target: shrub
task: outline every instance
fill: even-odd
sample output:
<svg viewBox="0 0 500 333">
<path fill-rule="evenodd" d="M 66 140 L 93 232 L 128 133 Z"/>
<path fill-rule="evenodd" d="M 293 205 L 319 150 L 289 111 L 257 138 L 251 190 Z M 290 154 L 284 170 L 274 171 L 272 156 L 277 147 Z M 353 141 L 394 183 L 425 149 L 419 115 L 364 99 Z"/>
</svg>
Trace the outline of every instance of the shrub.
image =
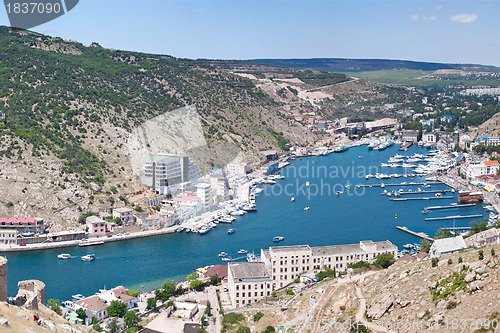
<svg viewBox="0 0 500 333">
<path fill-rule="evenodd" d="M 462 263 L 463 261 L 462 257 L 459 257 L 458 259 L 458 263 Z"/>
<path fill-rule="evenodd" d="M 439 258 L 433 258 L 432 257 L 431 262 L 432 267 L 437 267 L 439 260 Z"/>
<path fill-rule="evenodd" d="M 447 309 L 452 309 L 456 308 L 458 304 L 456 303 L 458 302 L 453 301 L 449 301 L 447 305 Z"/>
<path fill-rule="evenodd" d="M 448 259 L 448 265 L 451 265 L 452 263 L 452 259 L 450 259 L 452 258 Z"/>
<path fill-rule="evenodd" d="M 238 323 L 240 321 L 244 320 L 244 315 L 242 314 L 232 313 L 232 312 L 224 315 L 223 320 L 223 324 L 225 323 L 234 324 Z"/>
<path fill-rule="evenodd" d="M 479 260 L 483 260 L 484 258 L 484 254 L 483 250 L 479 250 L 478 255 Z"/>
<path fill-rule="evenodd" d="M 264 333 L 272 333 L 276 332 L 274 327 L 272 326 L 267 326 L 265 330 L 265 331 L 262 332 Z"/>
<path fill-rule="evenodd" d="M 48 307 L 53 311 L 60 315 L 62 315 L 62 310 L 60 306 L 60 301 L 57 299 L 49 299 L 47 302 L 47 307 Z"/>
<path fill-rule="evenodd" d="M 256 313 L 253 317 L 254 322 L 258 322 L 264 315 L 263 313 L 259 311 L 259 312 Z"/>
<path fill-rule="evenodd" d="M 251 332 L 249 327 L 244 326 L 240 326 L 237 330 L 236 333 L 249 333 Z"/>
<path fill-rule="evenodd" d="M 296 294 L 291 290 L 288 290 L 287 288 L 286 293 L 288 295 L 292 295 L 292 296 Z"/>
<path fill-rule="evenodd" d="M 356 269 L 360 269 L 369 268 L 372 266 L 367 262 L 363 261 L 359 261 L 359 262 L 353 264 L 349 264 L 348 267 L 349 268 Z"/>
<path fill-rule="evenodd" d="M 335 270 L 330 269 L 326 267 L 325 266 L 325 270 L 321 271 L 320 272 L 316 274 L 316 278 L 320 281 L 326 278 L 331 277 L 335 277 Z"/>
<path fill-rule="evenodd" d="M 393 264 L 394 264 L 395 260 L 394 255 L 391 253 L 384 253 L 379 255 L 378 255 L 375 260 L 374 265 L 378 267 L 387 268 Z"/>
<path fill-rule="evenodd" d="M 496 256 L 495 251 L 492 247 L 491 251 L 491 255 L 494 257 Z"/>
</svg>

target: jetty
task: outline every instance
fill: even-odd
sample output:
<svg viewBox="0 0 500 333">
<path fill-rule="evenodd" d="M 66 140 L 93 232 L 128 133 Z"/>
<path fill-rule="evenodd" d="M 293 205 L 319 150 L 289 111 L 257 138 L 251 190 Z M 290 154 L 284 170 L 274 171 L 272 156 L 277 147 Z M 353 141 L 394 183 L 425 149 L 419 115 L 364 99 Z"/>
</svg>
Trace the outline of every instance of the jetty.
<svg viewBox="0 0 500 333">
<path fill-rule="evenodd" d="M 426 234 L 422 232 L 415 232 L 410 230 L 406 227 L 396 226 L 397 229 L 404 231 L 420 238 L 433 242 L 435 240 Z"/>
<path fill-rule="evenodd" d="M 399 149 L 400 151 L 404 151 L 408 149 L 409 147 L 413 145 L 413 141 L 405 141 L 407 142 L 403 143 Z"/>
<path fill-rule="evenodd" d="M 407 183 L 403 182 L 405 183 L 399 183 L 379 184 L 360 184 L 355 186 L 360 187 L 379 187 L 398 186 L 407 186 L 424 185 L 428 185 L 443 184 L 440 182 L 421 182 L 417 183 L 413 182 Z"/>
<path fill-rule="evenodd" d="M 401 195 L 412 194 L 418 194 L 435 193 L 439 193 L 454 192 L 454 190 L 426 190 L 422 191 L 414 191 L 408 192 L 410 191 L 404 192 L 399 192 L 397 193 Z M 382 195 L 386 195 L 393 194 L 390 192 L 384 192 L 380 194 Z"/>
<path fill-rule="evenodd" d="M 442 220 L 458 219 L 471 218 L 475 218 L 484 216 L 480 214 L 479 214 L 476 214 L 472 215 L 461 215 L 451 216 L 439 217 L 429 218 L 425 218 L 425 221 Z"/>
<path fill-rule="evenodd" d="M 401 201 L 418 200 L 425 200 L 442 199 L 452 199 L 455 197 L 451 196 L 437 196 L 433 197 L 429 197 L 411 198 L 392 198 L 388 200 L 395 201 Z"/>
<path fill-rule="evenodd" d="M 423 208 L 426 210 L 433 210 L 446 209 L 459 208 L 475 206 L 475 204 L 456 204 L 458 205 L 440 206 L 433 206 Z"/>
</svg>

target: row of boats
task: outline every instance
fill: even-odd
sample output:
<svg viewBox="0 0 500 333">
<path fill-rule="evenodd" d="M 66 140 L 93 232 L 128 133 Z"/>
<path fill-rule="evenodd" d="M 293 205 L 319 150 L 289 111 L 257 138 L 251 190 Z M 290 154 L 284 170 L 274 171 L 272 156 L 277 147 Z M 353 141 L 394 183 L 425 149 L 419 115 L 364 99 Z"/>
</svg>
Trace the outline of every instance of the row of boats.
<svg viewBox="0 0 500 333">
<path fill-rule="evenodd" d="M 236 253 L 241 254 L 246 254 L 246 260 L 249 262 L 256 262 L 258 261 L 258 257 L 253 253 L 254 252 L 250 253 L 245 249 L 241 249 Z M 223 261 L 229 261 L 238 260 L 242 258 L 238 258 L 234 259 L 226 252 L 222 252 L 217 255 L 222 258 L 220 259 Z"/>
<path fill-rule="evenodd" d="M 400 168 L 412 168 L 413 175 L 421 175 L 430 174 L 439 171 L 443 171 L 455 165 L 456 160 L 445 152 L 438 150 L 434 150 L 426 154 L 419 154 L 417 153 L 411 156 L 405 156 L 397 154 L 388 159 L 387 163 L 381 163 L 381 167 Z"/>
</svg>

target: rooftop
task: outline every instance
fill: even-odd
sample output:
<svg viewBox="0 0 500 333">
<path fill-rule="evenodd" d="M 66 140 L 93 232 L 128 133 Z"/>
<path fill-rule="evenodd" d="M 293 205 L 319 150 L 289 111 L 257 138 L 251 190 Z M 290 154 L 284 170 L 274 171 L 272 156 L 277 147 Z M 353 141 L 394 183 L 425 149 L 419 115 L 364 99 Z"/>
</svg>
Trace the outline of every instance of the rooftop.
<svg viewBox="0 0 500 333">
<path fill-rule="evenodd" d="M 262 278 L 270 279 L 269 271 L 267 269 L 264 263 L 260 262 L 252 262 L 254 263 L 246 262 L 236 262 L 234 263 L 230 263 L 228 264 L 230 271 L 231 269 L 232 274 L 235 279 L 264 279 Z"/>
<path fill-rule="evenodd" d="M 107 304 L 102 301 L 99 297 L 94 295 L 84 299 L 75 302 L 75 303 L 93 311 L 98 312 L 103 310 L 107 308 L 108 306 Z"/>
<path fill-rule="evenodd" d="M 462 236 L 456 236 L 458 237 L 453 237 L 441 239 L 438 239 L 433 242 L 432 247 L 436 249 L 438 252 L 443 253 L 457 251 L 461 249 L 466 248 L 466 245 Z"/>
<path fill-rule="evenodd" d="M 20 218 L 8 217 L 6 218 L 0 218 L 0 223 L 3 223 L 10 224 L 11 222 L 15 224 L 21 224 L 34 223 L 34 218 Z"/>
<path fill-rule="evenodd" d="M 177 161 L 180 157 L 180 156 L 168 154 L 159 154 L 157 155 L 152 157 L 146 160 L 146 162 L 169 163 Z"/>
</svg>

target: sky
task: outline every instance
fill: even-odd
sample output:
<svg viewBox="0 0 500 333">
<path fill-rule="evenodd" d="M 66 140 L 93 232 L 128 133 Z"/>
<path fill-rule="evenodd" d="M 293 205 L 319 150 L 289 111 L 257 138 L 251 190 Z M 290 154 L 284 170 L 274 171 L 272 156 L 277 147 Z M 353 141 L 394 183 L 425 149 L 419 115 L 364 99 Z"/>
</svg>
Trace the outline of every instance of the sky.
<svg viewBox="0 0 500 333">
<path fill-rule="evenodd" d="M 451 63 L 470 63 L 500 66 L 500 0 L 483 1 L 461 0 L 433 1 L 397 0 L 389 1 L 367 0 L 252 0 L 193 1 L 189 0 L 81 0 L 76 7 L 64 15 L 52 21 L 31 29 L 37 32 L 80 42 L 87 45 L 94 41 L 107 48 L 171 55 L 176 57 L 196 59 L 314 58 L 394 59 Z M 9 25 L 5 7 L 0 9 L 0 25 Z"/>
</svg>

